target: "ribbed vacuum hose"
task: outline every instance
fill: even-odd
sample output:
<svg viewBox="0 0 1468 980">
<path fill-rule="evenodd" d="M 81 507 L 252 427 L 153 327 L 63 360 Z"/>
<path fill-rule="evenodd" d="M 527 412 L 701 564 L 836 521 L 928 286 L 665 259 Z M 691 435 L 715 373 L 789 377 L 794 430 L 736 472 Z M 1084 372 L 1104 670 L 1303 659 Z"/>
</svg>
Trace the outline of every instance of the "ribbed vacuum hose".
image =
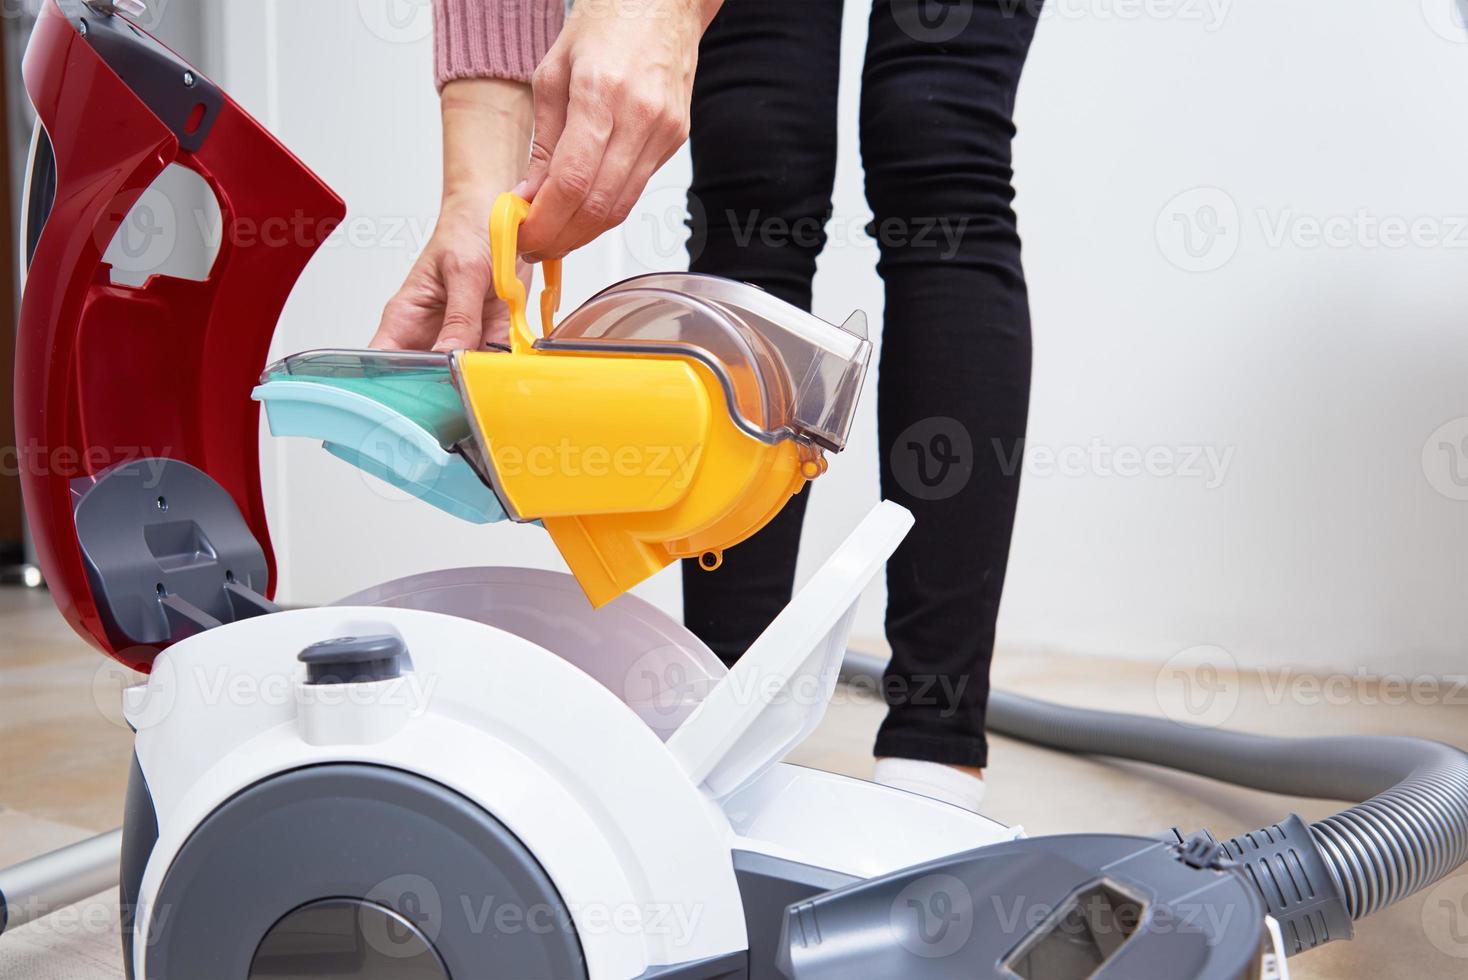
<svg viewBox="0 0 1468 980">
<path fill-rule="evenodd" d="M 1442 743 L 1407 738 L 1351 736 L 1292 739 L 1257 736 L 1186 725 L 1160 719 L 1063 707 L 997 691 L 990 699 L 989 724 L 993 731 L 1056 748 L 1156 764 L 1266 791 L 1313 798 L 1357 800 L 1359 804 L 1309 827 L 1343 894 L 1350 917 L 1356 921 L 1437 881 L 1468 860 L 1468 755 Z"/>
<path fill-rule="evenodd" d="M 989 700 L 988 721 L 991 730 L 1029 742 L 1071 752 L 1114 757 L 1158 765 L 1269 792 L 1314 798 L 1359 801 L 1355 806 L 1309 826 L 1309 831 L 1353 921 L 1363 918 L 1441 879 L 1468 860 L 1468 754 L 1445 744 L 1413 738 L 1378 736 L 1275 738 L 1186 725 L 1162 719 L 1059 706 L 1003 692 L 994 692 Z M 852 653 L 842 674 L 869 682 L 880 677 L 885 664 L 875 658 Z M 1282 832 L 1278 826 L 1235 839 L 1237 853 Z M 1339 936 L 1303 938 L 1304 948 Z"/>
<path fill-rule="evenodd" d="M 1353 919 L 1363 918 L 1441 879 L 1468 860 L 1468 756 L 1440 743 L 1423 742 L 1423 760 L 1411 774 L 1388 790 L 1349 809 L 1310 826 L 1311 833 L 1344 890 L 1347 907 Z"/>
</svg>

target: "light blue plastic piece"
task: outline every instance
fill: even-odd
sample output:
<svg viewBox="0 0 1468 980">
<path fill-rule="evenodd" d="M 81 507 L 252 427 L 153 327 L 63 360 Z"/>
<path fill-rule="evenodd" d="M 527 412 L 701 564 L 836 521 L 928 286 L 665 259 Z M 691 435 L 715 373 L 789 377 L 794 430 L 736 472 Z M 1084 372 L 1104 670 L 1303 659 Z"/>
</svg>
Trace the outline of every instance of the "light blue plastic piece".
<svg viewBox="0 0 1468 980">
<path fill-rule="evenodd" d="M 501 503 L 460 454 L 445 450 L 428 430 L 396 410 L 361 394 L 332 384 L 315 381 L 272 379 L 256 387 L 251 396 L 264 404 L 272 435 L 320 439 L 327 451 L 367 473 L 401 489 L 450 514 L 471 523 L 486 524 L 507 519 Z"/>
</svg>

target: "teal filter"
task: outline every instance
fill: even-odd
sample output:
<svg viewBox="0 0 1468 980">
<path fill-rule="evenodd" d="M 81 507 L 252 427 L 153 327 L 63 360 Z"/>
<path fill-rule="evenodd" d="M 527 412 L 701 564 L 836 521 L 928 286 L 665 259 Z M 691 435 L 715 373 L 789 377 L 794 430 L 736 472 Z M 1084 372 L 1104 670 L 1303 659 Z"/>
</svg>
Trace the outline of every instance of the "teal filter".
<svg viewBox="0 0 1468 980">
<path fill-rule="evenodd" d="M 482 525 L 506 519 L 505 511 L 491 489 L 453 447 L 472 435 L 459 395 L 453 384 L 448 355 L 355 351 L 323 351 L 294 356 L 269 367 L 251 396 L 265 406 L 272 435 L 320 439 L 327 451 L 367 473 L 461 519 Z"/>
</svg>

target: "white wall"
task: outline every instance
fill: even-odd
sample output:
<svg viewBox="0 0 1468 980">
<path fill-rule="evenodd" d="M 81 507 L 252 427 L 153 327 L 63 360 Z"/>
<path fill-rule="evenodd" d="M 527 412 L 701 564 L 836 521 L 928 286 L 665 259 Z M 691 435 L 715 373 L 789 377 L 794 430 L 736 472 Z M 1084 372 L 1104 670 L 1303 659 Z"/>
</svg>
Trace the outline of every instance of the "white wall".
<svg viewBox="0 0 1468 980">
<path fill-rule="evenodd" d="M 1468 186 L 1463 179 L 1468 140 L 1468 37 L 1452 1 L 1224 3 L 1213 20 L 1190 19 L 1203 5 L 1167 0 L 1163 19 L 1049 18 L 1041 27 L 1020 111 L 1019 187 L 1038 338 L 1031 441 L 1039 446 L 1209 447 L 1232 458 L 1220 487 L 1189 478 L 1047 477 L 1030 479 L 1024 489 L 1002 633 L 1012 643 L 1163 655 L 1194 644 L 1219 644 L 1241 661 L 1462 672 L 1468 665 L 1468 510 L 1439 443 L 1451 440 L 1458 463 L 1468 462 Z M 1196 233 L 1214 214 L 1222 231 L 1207 249 Z M 1419 245 L 1396 243 L 1406 223 L 1415 223 Z M 1311 223 L 1327 226 L 1330 244 L 1322 244 Z M 1181 235 L 1191 222 L 1195 256 Z"/>
<path fill-rule="evenodd" d="M 1219 644 L 1242 663 L 1290 663 L 1394 671 L 1462 671 L 1468 663 L 1468 261 L 1468 33 L 1451 0 L 1243 3 L 1226 0 L 1055 0 L 1041 25 L 1020 100 L 1016 184 L 1035 314 L 1036 362 L 1031 444 L 1000 636 L 1008 650 L 1051 648 L 1164 658 L 1196 644 Z M 280 324 L 275 352 L 364 343 L 433 221 L 439 159 L 427 0 L 262 0 L 250 4 L 214 2 L 206 67 L 346 198 L 354 218 L 307 271 Z M 389 576 L 453 564 L 560 565 L 544 534 L 530 527 L 472 528 L 390 494 L 308 444 L 265 439 L 263 449 L 285 599 L 320 602 Z M 832 245 L 821 261 L 814 308 L 831 320 L 861 306 L 879 323 L 881 305 L 855 147 L 855 103 L 867 5 L 854 2 L 846 20 L 841 154 Z M 620 277 L 683 262 L 676 226 L 689 165 L 682 154 L 657 177 L 638 214 L 568 263 L 569 304 Z M 877 497 L 872 392 L 868 391 L 853 444 L 816 488 L 802 566 L 807 573 Z M 857 633 L 879 636 L 882 597 L 865 601 Z M 665 574 L 642 591 L 675 607 L 677 577 Z"/>
</svg>

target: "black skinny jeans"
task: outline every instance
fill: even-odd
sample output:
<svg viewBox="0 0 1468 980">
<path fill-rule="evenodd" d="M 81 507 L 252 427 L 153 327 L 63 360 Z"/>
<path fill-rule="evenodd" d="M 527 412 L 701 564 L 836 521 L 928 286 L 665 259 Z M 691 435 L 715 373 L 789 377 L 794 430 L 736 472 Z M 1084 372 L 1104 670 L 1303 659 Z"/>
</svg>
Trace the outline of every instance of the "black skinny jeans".
<svg viewBox="0 0 1468 980">
<path fill-rule="evenodd" d="M 882 494 L 913 511 L 917 524 L 888 565 L 886 630 L 893 656 L 884 691 L 890 710 L 877 739 L 875 754 L 980 767 L 988 762 L 984 723 L 995 630 L 1015 510 L 1029 393 L 1031 345 L 1028 303 L 1012 201 L 1011 146 L 1015 92 L 1036 23 L 1038 0 L 874 0 L 862 83 L 859 138 L 887 308 L 877 382 Z M 825 243 L 835 172 L 841 0 L 728 0 L 703 38 L 692 104 L 691 269 L 754 283 L 808 310 L 817 257 Z M 684 562 L 685 621 L 724 661 L 735 661 L 791 597 L 806 494 L 800 494 L 758 535 L 727 553 L 721 570 L 708 572 Z"/>
</svg>

